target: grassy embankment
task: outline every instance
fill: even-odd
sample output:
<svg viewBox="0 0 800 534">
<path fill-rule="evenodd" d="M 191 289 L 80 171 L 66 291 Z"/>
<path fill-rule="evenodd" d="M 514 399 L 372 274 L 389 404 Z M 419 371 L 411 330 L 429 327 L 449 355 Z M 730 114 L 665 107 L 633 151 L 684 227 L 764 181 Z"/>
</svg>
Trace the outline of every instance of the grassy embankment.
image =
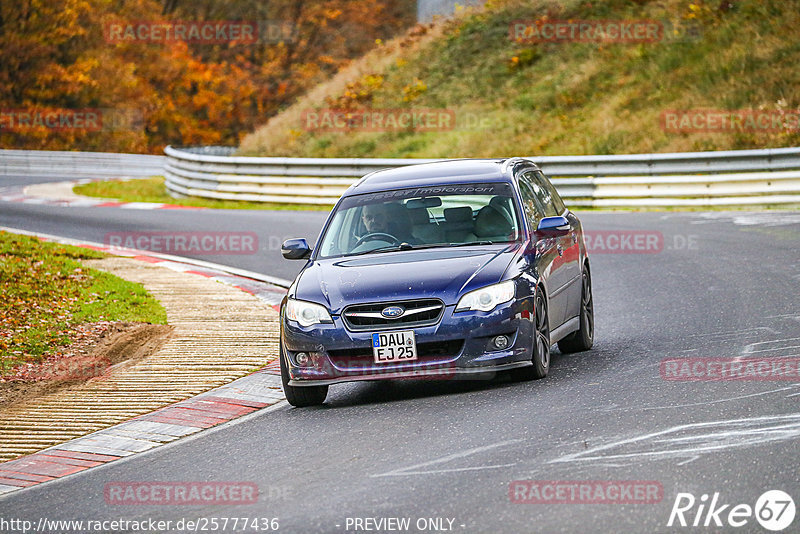
<svg viewBox="0 0 800 534">
<path fill-rule="evenodd" d="M 443 24 L 412 41 L 383 44 L 330 81 L 313 88 L 308 95 L 241 141 L 240 155 L 318 157 L 498 157 L 514 155 L 609 154 L 740 149 L 800 145 L 800 130 L 678 133 L 662 129 L 661 113 L 667 110 L 719 109 L 724 110 L 758 109 L 775 112 L 800 110 L 800 40 L 791 38 L 800 24 L 800 1 L 740 0 L 735 2 L 671 0 L 635 2 L 617 0 L 597 2 L 570 0 L 557 4 L 538 0 L 489 0 L 486 9 Z M 654 43 L 586 43 L 570 42 L 526 44 L 509 39 L 512 20 L 557 20 L 631 20 L 652 19 L 665 22 L 666 36 Z M 359 110 L 414 109 L 453 110 L 457 127 L 447 131 L 341 132 L 314 131 L 303 119 L 306 111 L 331 108 Z"/>
<path fill-rule="evenodd" d="M 141 285 L 123 280 L 115 276 L 83 266 L 79 260 L 106 257 L 103 253 L 88 249 L 41 241 L 36 238 L 0 232 L 0 285 L 3 297 L 0 301 L 0 377 L 11 375 L 19 364 L 40 362 L 47 357 L 55 355 L 76 339 L 80 325 L 98 322 L 141 322 L 155 324 L 166 324 L 166 313 L 162 306 L 146 292 Z"/>
</svg>

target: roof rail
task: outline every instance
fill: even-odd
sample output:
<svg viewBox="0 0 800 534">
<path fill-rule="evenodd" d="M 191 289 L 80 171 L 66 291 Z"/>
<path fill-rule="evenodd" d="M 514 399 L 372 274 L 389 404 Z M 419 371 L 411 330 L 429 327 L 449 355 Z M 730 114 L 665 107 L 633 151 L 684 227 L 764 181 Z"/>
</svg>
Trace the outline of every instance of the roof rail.
<svg viewBox="0 0 800 534">
<path fill-rule="evenodd" d="M 506 174 L 513 165 L 523 162 L 527 162 L 526 158 L 518 157 L 512 157 L 501 161 L 501 173 Z"/>
</svg>

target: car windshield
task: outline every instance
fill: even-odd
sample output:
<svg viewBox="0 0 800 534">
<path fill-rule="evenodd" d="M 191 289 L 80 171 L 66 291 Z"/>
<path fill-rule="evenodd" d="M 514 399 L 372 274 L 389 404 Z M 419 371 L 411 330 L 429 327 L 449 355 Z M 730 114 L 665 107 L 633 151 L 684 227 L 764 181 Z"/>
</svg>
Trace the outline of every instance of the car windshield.
<svg viewBox="0 0 800 534">
<path fill-rule="evenodd" d="M 356 195 L 343 199 L 319 244 L 319 258 L 364 254 L 375 252 L 444 246 L 463 246 L 516 241 L 521 233 L 510 183 L 486 183 L 481 184 L 435 186 Z"/>
</svg>

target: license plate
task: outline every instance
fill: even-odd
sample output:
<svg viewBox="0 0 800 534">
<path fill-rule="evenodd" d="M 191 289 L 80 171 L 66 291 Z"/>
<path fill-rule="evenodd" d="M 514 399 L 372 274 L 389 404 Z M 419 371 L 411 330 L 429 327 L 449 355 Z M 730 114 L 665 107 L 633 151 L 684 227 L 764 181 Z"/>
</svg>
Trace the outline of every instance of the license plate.
<svg viewBox="0 0 800 534">
<path fill-rule="evenodd" d="M 417 355 L 414 330 L 410 331 L 399 331 L 376 333 L 372 333 L 372 342 L 374 358 L 375 363 L 392 363 L 417 360 Z"/>
</svg>

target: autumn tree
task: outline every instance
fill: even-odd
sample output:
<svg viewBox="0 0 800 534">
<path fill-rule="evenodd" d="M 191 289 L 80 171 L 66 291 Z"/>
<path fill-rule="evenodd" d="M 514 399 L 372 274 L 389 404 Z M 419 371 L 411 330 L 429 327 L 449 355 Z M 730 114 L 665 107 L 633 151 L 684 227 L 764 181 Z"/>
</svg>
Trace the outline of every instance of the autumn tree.
<svg viewBox="0 0 800 534">
<path fill-rule="evenodd" d="M 0 147 L 160 152 L 165 144 L 237 144 L 240 137 L 279 111 L 300 94 L 373 46 L 376 39 L 390 37 L 413 23 L 413 2 L 399 3 L 386 0 L 273 0 L 269 1 L 183 0 L 63 0 L 58 4 L 44 0 L 21 0 L 0 3 Z M 183 42 L 111 41 L 106 33 L 111 23 L 170 23 L 186 21 L 242 21 L 287 25 L 292 35 L 244 43 L 235 41 L 213 44 Z M 54 128 L 50 126 L 11 124 L 19 113 L 38 114 L 61 110 L 70 113 L 97 110 L 103 119 L 101 128 Z"/>
</svg>

